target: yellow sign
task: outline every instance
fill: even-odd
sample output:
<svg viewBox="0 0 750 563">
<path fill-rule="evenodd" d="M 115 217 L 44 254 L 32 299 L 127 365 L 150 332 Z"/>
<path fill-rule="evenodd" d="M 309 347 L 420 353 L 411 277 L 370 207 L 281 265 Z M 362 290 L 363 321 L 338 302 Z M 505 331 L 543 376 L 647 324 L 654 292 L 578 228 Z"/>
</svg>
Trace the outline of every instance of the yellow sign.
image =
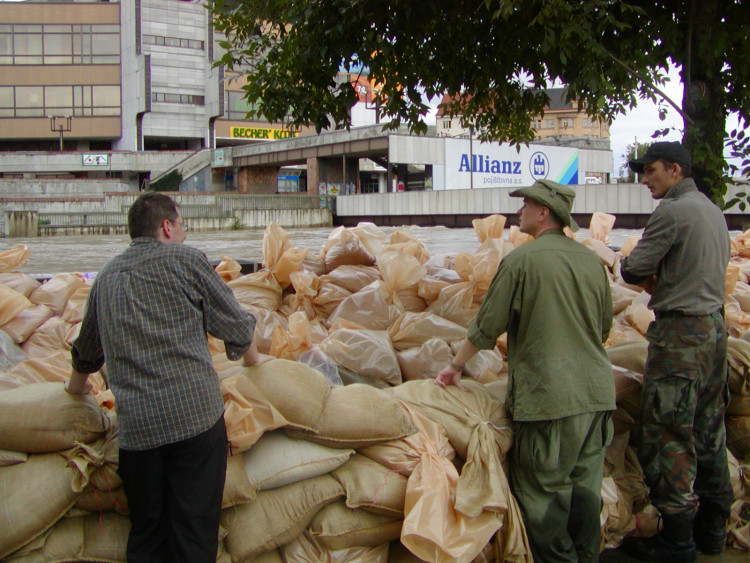
<svg viewBox="0 0 750 563">
<path fill-rule="evenodd" d="M 230 138 L 235 138 L 261 140 L 277 140 L 295 137 L 299 135 L 299 131 L 294 131 L 282 129 L 259 128 L 241 127 L 230 127 Z"/>
</svg>

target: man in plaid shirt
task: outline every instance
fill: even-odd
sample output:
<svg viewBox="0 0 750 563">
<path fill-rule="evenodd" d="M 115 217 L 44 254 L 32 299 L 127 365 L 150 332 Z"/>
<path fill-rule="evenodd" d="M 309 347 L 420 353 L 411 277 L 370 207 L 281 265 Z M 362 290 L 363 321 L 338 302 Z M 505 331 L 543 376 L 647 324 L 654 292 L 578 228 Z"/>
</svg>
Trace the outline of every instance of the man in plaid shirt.
<svg viewBox="0 0 750 563">
<path fill-rule="evenodd" d="M 128 212 L 128 226 L 132 242 L 126 251 L 109 261 L 99 273 L 90 291 L 80 333 L 72 348 L 72 375 L 65 388 L 72 394 L 88 393 L 92 387 L 87 375 L 100 370 L 106 361 L 107 382 L 114 395 L 119 424 L 119 471 L 129 504 L 131 527 L 127 550 L 128 562 L 214 562 L 217 554 L 220 510 L 226 469 L 227 443 L 219 381 L 212 364 L 206 332 L 224 341 L 228 358 L 252 366 L 268 358 L 258 353 L 253 337 L 256 319 L 242 308 L 202 252 L 183 244 L 186 226 L 174 201 L 166 195 L 146 192 L 136 200 Z"/>
</svg>

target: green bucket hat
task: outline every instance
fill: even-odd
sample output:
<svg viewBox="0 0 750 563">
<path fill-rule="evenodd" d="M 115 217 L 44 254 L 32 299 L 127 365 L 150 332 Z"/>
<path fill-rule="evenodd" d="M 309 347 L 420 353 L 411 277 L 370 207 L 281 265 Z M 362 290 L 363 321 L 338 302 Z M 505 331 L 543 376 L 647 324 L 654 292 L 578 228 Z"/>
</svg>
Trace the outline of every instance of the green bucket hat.
<svg viewBox="0 0 750 563">
<path fill-rule="evenodd" d="M 570 227 L 573 232 L 578 231 L 579 227 L 572 217 L 571 212 L 573 201 L 575 197 L 575 193 L 571 188 L 550 180 L 544 179 L 535 182 L 532 186 L 518 189 L 510 193 L 510 197 L 523 197 L 530 198 L 549 208 L 561 221 L 564 225 Z"/>
</svg>

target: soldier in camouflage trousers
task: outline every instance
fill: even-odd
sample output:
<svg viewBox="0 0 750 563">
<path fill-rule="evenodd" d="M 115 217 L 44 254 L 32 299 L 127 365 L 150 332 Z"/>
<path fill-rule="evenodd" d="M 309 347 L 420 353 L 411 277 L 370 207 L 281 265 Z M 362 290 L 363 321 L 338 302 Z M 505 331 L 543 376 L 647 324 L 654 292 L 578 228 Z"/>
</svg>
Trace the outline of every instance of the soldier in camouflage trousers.
<svg viewBox="0 0 750 563">
<path fill-rule="evenodd" d="M 721 210 L 699 190 L 691 177 L 690 154 L 677 142 L 652 143 L 643 157 L 629 161 L 630 168 L 639 173 L 654 198 L 661 201 L 650 218 L 639 243 L 620 264 L 624 282 L 641 285 L 651 296 L 648 307 L 654 311 L 655 320 L 648 328 L 649 349 L 642 390 L 640 443 L 638 453 L 653 504 L 659 509 L 663 526 L 658 534 L 649 538 L 627 537 L 622 546 L 623 551 L 642 560 L 669 563 L 691 563 L 696 561 L 697 549 L 712 554 L 721 552 L 725 538 L 725 525 L 733 498 L 726 455 L 724 417 L 728 399 L 727 336 L 722 312 L 730 247 L 726 222 Z"/>
<path fill-rule="evenodd" d="M 726 454 L 724 417 L 728 399 L 727 334 L 723 317 L 720 312 L 703 316 L 661 315 L 650 325 L 647 334 L 650 345 L 642 389 L 640 439 L 638 451 L 652 503 L 661 513 L 675 515 L 687 511 L 693 512 L 699 500 L 702 505 L 713 503 L 727 512 L 733 500 Z"/>
</svg>

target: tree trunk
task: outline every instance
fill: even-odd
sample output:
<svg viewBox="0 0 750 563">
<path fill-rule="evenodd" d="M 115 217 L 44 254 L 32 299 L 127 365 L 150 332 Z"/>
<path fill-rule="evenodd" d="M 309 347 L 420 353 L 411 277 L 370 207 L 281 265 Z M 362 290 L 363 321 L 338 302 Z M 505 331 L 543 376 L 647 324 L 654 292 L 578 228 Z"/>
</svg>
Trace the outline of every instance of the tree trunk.
<svg viewBox="0 0 750 563">
<path fill-rule="evenodd" d="M 684 86 L 683 99 L 683 110 L 694 122 L 685 121 L 683 142 L 693 158 L 693 175 L 699 189 L 718 203 L 722 203 L 726 188 L 723 178 L 723 155 L 726 121 L 726 95 L 720 75 L 723 63 L 720 50 L 715 47 L 719 25 L 718 13 L 722 12 L 721 6 L 726 0 L 691 0 L 687 6 L 685 33 L 685 51 L 682 70 L 682 78 Z"/>
</svg>

